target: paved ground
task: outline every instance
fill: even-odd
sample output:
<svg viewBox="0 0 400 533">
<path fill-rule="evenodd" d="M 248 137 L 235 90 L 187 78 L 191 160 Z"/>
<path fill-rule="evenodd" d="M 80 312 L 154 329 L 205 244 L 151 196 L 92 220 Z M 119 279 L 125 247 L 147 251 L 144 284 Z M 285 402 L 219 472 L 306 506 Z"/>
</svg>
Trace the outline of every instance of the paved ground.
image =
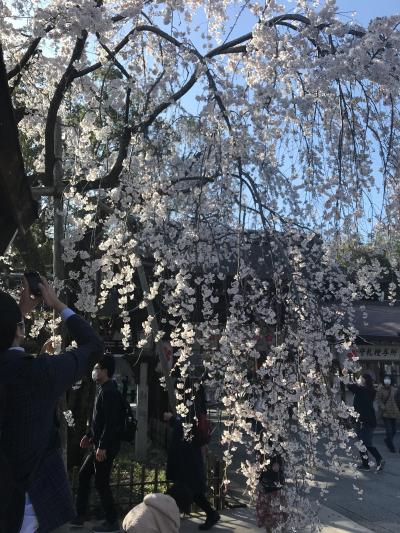
<svg viewBox="0 0 400 533">
<path fill-rule="evenodd" d="M 338 531 L 359 531 L 354 527 L 363 527 L 373 533 L 400 533 L 400 453 L 393 454 L 388 451 L 384 443 L 384 431 L 381 427 L 375 431 L 374 443 L 387 462 L 383 472 L 377 473 L 374 467 L 368 472 L 360 472 L 354 473 L 350 466 L 346 469 L 346 473 L 338 481 L 330 471 L 318 471 L 317 482 L 329 488 L 329 494 L 323 503 L 334 513 L 338 513 L 335 519 L 330 521 L 326 515 L 320 516 L 322 524 L 335 525 Z M 243 481 L 239 476 L 231 475 L 232 482 L 229 489 L 236 498 L 240 499 L 243 492 Z M 398 451 L 400 446 L 400 430 L 394 440 Z M 355 485 L 364 491 L 360 500 L 359 496 L 354 487 Z M 347 524 L 345 529 L 343 520 L 349 520 L 353 529 Z M 239 462 L 237 461 L 232 465 L 234 469 L 239 467 Z M 357 454 L 355 453 L 353 462 L 358 462 Z M 218 450 L 213 450 L 214 454 Z"/>
<path fill-rule="evenodd" d="M 230 532 L 243 533 L 260 533 L 261 529 L 256 526 L 254 511 L 248 508 L 240 508 L 238 509 L 228 510 L 221 513 L 221 519 L 217 525 L 211 530 L 216 533 L 226 533 Z M 321 509 L 320 518 L 322 525 L 321 533 L 372 533 L 372 531 L 359 525 L 330 509 L 323 507 Z M 198 526 L 203 522 L 204 518 L 198 514 L 189 518 L 182 519 L 180 533 L 185 533 L 198 532 Z M 71 529 L 65 528 L 60 530 L 56 533 L 71 533 L 75 532 L 90 533 L 91 529 Z M 307 533 L 306 531 L 301 533 Z"/>
<path fill-rule="evenodd" d="M 211 530 L 217 533 L 226 533 L 230 532 L 243 533 L 260 533 L 262 530 L 256 526 L 253 509 L 242 508 L 244 509 L 238 509 L 226 511 L 221 514 L 221 521 Z M 372 533 L 371 530 L 362 527 L 343 516 L 325 507 L 321 508 L 320 518 L 322 525 L 321 533 Z M 201 517 L 194 517 L 183 521 L 179 533 L 188 533 L 198 531 L 198 525 L 202 522 Z"/>
<path fill-rule="evenodd" d="M 374 470 L 367 472 L 360 473 L 358 479 L 354 479 L 349 468 L 346 473 L 338 482 L 328 471 L 320 472 L 318 478 L 329 486 L 330 492 L 325 504 L 334 510 L 377 533 L 400 533 L 400 453 L 393 454 L 388 452 L 383 442 L 383 430 L 375 436 L 375 444 L 386 461 L 384 472 L 378 473 Z M 362 500 L 358 500 L 353 484 L 359 486 L 363 491 Z M 400 438 L 398 437 L 396 446 L 400 446 Z"/>
<path fill-rule="evenodd" d="M 400 453 L 392 454 L 387 451 L 383 442 L 384 432 L 378 430 L 375 439 L 375 443 L 386 461 L 384 472 L 377 473 L 374 468 L 367 472 L 356 473 L 357 479 L 349 466 L 344 475 L 338 481 L 333 474 L 327 470 L 318 471 L 317 483 L 328 487 L 330 491 L 321 509 L 320 516 L 323 533 L 400 533 Z M 215 533 L 226 533 L 234 531 L 240 533 L 250 533 L 263 531 L 256 527 L 253 509 L 241 508 L 228 510 L 222 513 L 222 519 L 214 529 Z M 197 531 L 201 518 L 195 516 L 182 522 L 181 533 L 186 533 Z M 237 498 L 243 493 L 243 485 L 238 477 L 231 488 Z M 354 484 L 363 490 L 362 499 L 358 499 L 358 495 L 354 488 Z M 56 533 L 69 533 L 68 527 Z M 85 529 L 81 533 L 89 533 L 91 529 Z M 400 446 L 400 434 L 397 440 L 397 446 Z M 305 531 L 298 533 L 309 533 Z"/>
</svg>

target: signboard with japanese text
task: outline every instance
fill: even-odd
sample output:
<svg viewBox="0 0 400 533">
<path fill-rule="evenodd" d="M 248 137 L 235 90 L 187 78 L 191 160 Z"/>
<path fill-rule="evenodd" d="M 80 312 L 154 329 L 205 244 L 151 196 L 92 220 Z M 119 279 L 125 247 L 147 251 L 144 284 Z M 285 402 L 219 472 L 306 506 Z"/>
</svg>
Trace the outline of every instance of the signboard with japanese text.
<svg viewBox="0 0 400 533">
<path fill-rule="evenodd" d="M 358 345 L 357 348 L 357 354 L 361 362 L 363 360 L 390 361 L 400 361 L 400 345 Z"/>
</svg>

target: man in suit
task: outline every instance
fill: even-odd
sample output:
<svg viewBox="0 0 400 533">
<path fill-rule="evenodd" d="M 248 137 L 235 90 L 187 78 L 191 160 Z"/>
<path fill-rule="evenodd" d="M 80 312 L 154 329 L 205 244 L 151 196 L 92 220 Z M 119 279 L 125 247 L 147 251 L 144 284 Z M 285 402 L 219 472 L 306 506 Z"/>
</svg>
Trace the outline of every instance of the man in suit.
<svg viewBox="0 0 400 533">
<path fill-rule="evenodd" d="M 60 450 L 55 419 L 55 412 L 59 397 L 77 381 L 85 377 L 96 361 L 102 356 L 103 350 L 102 342 L 90 325 L 59 300 L 54 290 L 43 277 L 39 286 L 43 296 L 33 298 L 25 278 L 19 306 L 10 295 L 0 291 L 0 384 L 1 392 L 0 415 L 0 494 L 3 499 L 0 503 L 0 533 L 32 533 L 38 530 L 42 533 L 48 533 L 74 518 L 73 503 L 65 468 Z M 31 313 L 39 302 L 43 302 L 61 315 L 71 336 L 77 342 L 77 348 L 57 355 L 42 354 L 36 358 L 26 353 L 22 347 L 25 335 L 24 316 Z"/>
<path fill-rule="evenodd" d="M 110 476 L 114 460 L 120 448 L 121 440 L 121 432 L 123 421 L 122 397 L 115 383 L 112 378 L 115 371 L 115 361 L 112 356 L 107 355 L 98 361 L 93 370 L 92 377 L 97 386 L 97 393 L 94 405 L 91 426 L 89 431 L 81 440 L 81 448 L 90 450 L 84 461 L 79 473 L 79 480 L 76 503 L 77 517 L 70 524 L 76 528 L 83 527 L 88 505 L 91 478 L 94 476 L 96 488 L 99 494 L 105 516 L 105 522 L 93 528 L 93 533 L 116 533 L 120 531 L 113 497 L 110 485 Z"/>
</svg>

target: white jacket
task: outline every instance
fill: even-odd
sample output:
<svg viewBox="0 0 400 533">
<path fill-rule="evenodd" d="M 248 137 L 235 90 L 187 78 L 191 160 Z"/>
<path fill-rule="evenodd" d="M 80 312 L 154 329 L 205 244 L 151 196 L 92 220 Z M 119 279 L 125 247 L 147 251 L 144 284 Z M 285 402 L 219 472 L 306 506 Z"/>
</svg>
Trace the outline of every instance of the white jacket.
<svg viewBox="0 0 400 533">
<path fill-rule="evenodd" d="M 133 508 L 125 517 L 123 523 L 123 531 L 127 533 L 178 533 L 180 526 L 180 515 L 178 507 L 174 499 L 166 494 L 154 493 L 146 496 L 142 503 Z"/>
</svg>

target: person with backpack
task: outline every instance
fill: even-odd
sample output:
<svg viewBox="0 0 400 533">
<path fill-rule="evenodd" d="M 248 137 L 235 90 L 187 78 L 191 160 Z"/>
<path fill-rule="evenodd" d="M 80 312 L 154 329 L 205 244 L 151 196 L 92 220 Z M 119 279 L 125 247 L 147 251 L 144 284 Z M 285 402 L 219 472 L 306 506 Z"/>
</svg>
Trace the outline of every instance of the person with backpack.
<svg viewBox="0 0 400 533">
<path fill-rule="evenodd" d="M 385 462 L 376 447 L 373 446 L 373 435 L 377 424 L 375 411 L 373 403 L 375 399 L 376 393 L 373 383 L 373 379 L 370 375 L 365 373 L 359 378 L 358 383 L 352 383 L 348 385 L 348 389 L 354 394 L 354 398 L 353 405 L 355 410 L 359 415 L 356 425 L 356 432 L 357 436 L 362 442 L 367 451 L 360 451 L 361 463 L 356 469 L 370 471 L 368 452 L 375 458 L 377 471 L 383 470 Z"/>
<path fill-rule="evenodd" d="M 91 367 L 103 355 L 103 345 L 97 334 L 89 324 L 60 301 L 51 285 L 42 277 L 38 285 L 41 296 L 33 296 L 27 280 L 24 276 L 19 306 L 9 294 L 0 291 L 0 499 L 0 533 L 33 533 L 38 530 L 42 533 L 48 533 L 68 522 L 74 515 L 73 501 L 62 456 L 56 424 L 56 409 L 60 396 L 86 375 Z M 24 317 L 33 312 L 36 306 L 42 302 L 61 315 L 71 336 L 77 343 L 77 348 L 56 355 L 40 354 L 37 358 L 24 351 L 25 328 Z"/>
<path fill-rule="evenodd" d="M 385 443 L 390 452 L 395 453 L 396 451 L 393 441 L 393 439 L 396 433 L 396 427 L 397 421 L 400 417 L 400 411 L 397 404 L 398 398 L 398 389 L 392 385 L 390 376 L 385 376 L 382 384 L 378 389 L 376 398 L 379 409 L 385 426 L 386 436 L 384 440 Z"/>
<path fill-rule="evenodd" d="M 93 528 L 93 533 L 112 533 L 120 531 L 115 505 L 110 485 L 110 478 L 114 460 L 118 453 L 121 445 L 121 436 L 124 424 L 124 405 L 122 397 L 115 382 L 112 378 L 115 371 L 115 359 L 110 355 L 106 355 L 93 367 L 92 378 L 98 387 L 94 405 L 91 426 L 87 434 L 82 437 L 80 447 L 89 451 L 79 472 L 78 485 L 76 504 L 77 516 L 69 524 L 75 528 L 83 528 L 88 508 L 91 478 L 94 476 L 96 488 L 100 497 L 105 516 L 105 520 L 103 524 Z"/>
<path fill-rule="evenodd" d="M 172 429 L 171 441 L 168 452 L 166 476 L 168 480 L 181 485 L 187 486 L 193 496 L 193 502 L 206 513 L 206 521 L 199 526 L 199 530 L 210 530 L 220 519 L 220 515 L 211 505 L 206 497 L 206 476 L 203 455 L 203 448 L 209 443 L 210 437 L 209 424 L 207 418 L 207 411 L 205 401 L 204 389 L 200 386 L 195 396 L 192 408 L 188 414 L 192 424 L 190 440 L 184 438 L 183 422 L 180 416 L 175 416 L 170 412 L 164 413 L 163 417 Z"/>
</svg>

